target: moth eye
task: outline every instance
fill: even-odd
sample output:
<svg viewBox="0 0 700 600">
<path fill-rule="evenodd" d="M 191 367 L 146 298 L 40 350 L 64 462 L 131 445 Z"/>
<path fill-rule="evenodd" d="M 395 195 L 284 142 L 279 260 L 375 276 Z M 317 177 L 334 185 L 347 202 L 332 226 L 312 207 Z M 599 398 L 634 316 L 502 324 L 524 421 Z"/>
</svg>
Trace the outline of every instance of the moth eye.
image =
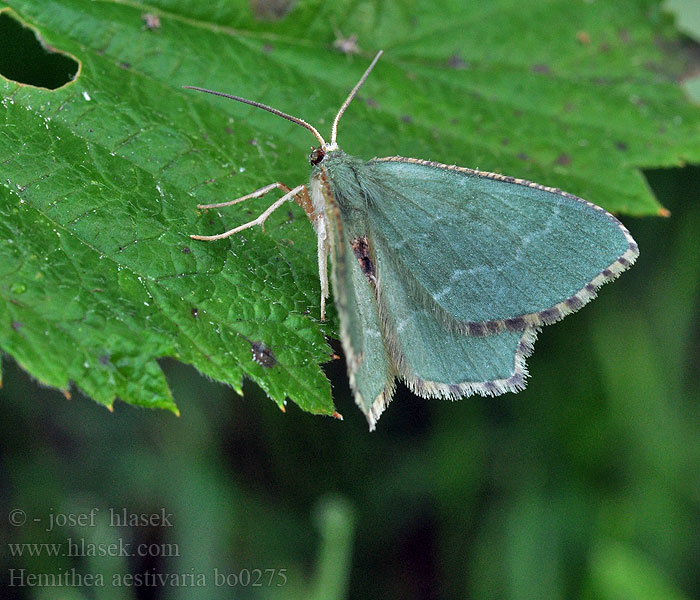
<svg viewBox="0 0 700 600">
<path fill-rule="evenodd" d="M 311 165 L 316 165 L 320 163 L 325 156 L 325 151 L 321 148 L 314 148 L 309 156 L 309 161 Z"/>
</svg>

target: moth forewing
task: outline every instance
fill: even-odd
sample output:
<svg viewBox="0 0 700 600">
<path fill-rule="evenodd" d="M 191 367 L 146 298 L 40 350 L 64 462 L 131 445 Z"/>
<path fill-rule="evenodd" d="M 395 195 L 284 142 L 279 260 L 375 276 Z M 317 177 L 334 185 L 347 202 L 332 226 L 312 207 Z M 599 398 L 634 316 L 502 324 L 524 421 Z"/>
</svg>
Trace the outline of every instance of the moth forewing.
<svg viewBox="0 0 700 600">
<path fill-rule="evenodd" d="M 322 214 L 327 225 L 328 239 L 331 255 L 331 276 L 333 284 L 334 298 L 340 322 L 340 338 L 346 358 L 349 382 L 355 402 L 367 418 L 370 430 L 374 430 L 376 422 L 393 395 L 397 372 L 391 356 L 386 347 L 387 338 L 378 302 L 378 281 L 363 224 L 359 222 L 349 222 L 340 205 L 329 169 L 322 165 L 314 170 L 310 184 L 312 200 Z M 340 151 L 327 156 L 328 166 L 333 165 L 335 161 L 343 162 L 344 156 Z"/>
<path fill-rule="evenodd" d="M 360 172 L 370 179 L 380 179 L 382 184 L 374 188 L 379 197 L 370 206 L 370 219 L 376 235 L 387 239 L 405 273 L 409 274 L 437 309 L 450 315 L 450 324 L 468 335 L 481 336 L 550 324 L 579 309 L 594 297 L 598 288 L 631 266 L 639 253 L 636 242 L 619 220 L 603 209 L 571 194 L 520 179 L 433 162 L 400 157 L 369 160 L 365 170 Z"/>
</svg>

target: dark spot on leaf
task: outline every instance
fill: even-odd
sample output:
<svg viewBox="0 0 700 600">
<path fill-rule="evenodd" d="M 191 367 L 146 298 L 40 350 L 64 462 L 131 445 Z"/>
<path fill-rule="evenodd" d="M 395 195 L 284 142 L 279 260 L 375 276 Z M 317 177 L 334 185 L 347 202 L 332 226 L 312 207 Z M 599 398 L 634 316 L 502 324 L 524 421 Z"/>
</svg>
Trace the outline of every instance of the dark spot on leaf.
<svg viewBox="0 0 700 600">
<path fill-rule="evenodd" d="M 516 117 L 520 117 L 522 114 L 522 110 L 520 109 L 514 109 L 513 114 Z"/>
<path fill-rule="evenodd" d="M 262 49 L 264 53 L 269 53 L 273 51 L 273 46 L 269 44 L 264 44 Z"/>
<path fill-rule="evenodd" d="M 630 36 L 628 30 L 624 29 L 621 29 L 618 35 L 621 42 L 625 44 L 629 44 L 630 42 Z"/>
<path fill-rule="evenodd" d="M 254 138 L 250 138 L 252 139 L 248 140 L 248 143 L 253 146 L 258 146 L 258 141 Z"/>
<path fill-rule="evenodd" d="M 571 156 L 565 153 L 561 153 L 557 158 L 555 162 L 559 165 L 564 166 L 571 164 Z"/>
<path fill-rule="evenodd" d="M 108 354 L 103 354 L 99 356 L 98 360 L 101 365 L 106 366 L 110 364 L 110 355 Z"/>
<path fill-rule="evenodd" d="M 22 84 L 54 90 L 74 80 L 79 70 L 79 62 L 67 52 L 61 51 L 51 46 L 43 40 L 37 31 L 25 25 L 9 13 L 5 11 L 0 13 L 0 40 L 2 40 L 2 49 L 0 53 L 0 74 L 6 78 Z"/>
<path fill-rule="evenodd" d="M 255 17 L 260 20 L 273 21 L 281 20 L 291 9 L 294 3 L 294 0 L 250 0 L 251 9 Z"/>
<path fill-rule="evenodd" d="M 456 125 L 459 123 L 458 119 L 456 118 L 452 118 L 450 121 L 451 124 Z"/>
<path fill-rule="evenodd" d="M 266 368 L 274 367 L 277 363 L 277 360 L 272 351 L 262 342 L 252 342 L 251 346 L 253 358 L 257 363 Z"/>
<path fill-rule="evenodd" d="M 503 146 L 507 146 L 510 144 L 510 140 L 507 138 L 502 138 L 501 143 Z"/>
<path fill-rule="evenodd" d="M 369 97 L 365 100 L 365 103 L 369 106 L 373 108 L 377 108 L 378 107 L 378 103 L 373 98 Z"/>
<path fill-rule="evenodd" d="M 605 53 L 609 51 L 610 49 L 610 45 L 607 43 L 602 43 L 599 48 L 602 53 Z"/>
<path fill-rule="evenodd" d="M 522 152 L 521 152 L 517 154 L 517 158 L 524 161 L 528 161 L 530 158 L 526 153 Z"/>
<path fill-rule="evenodd" d="M 23 327 L 23 323 L 19 321 L 12 321 L 12 329 L 16 331 Z"/>
<path fill-rule="evenodd" d="M 193 307 L 191 310 L 191 313 L 194 319 L 198 318 L 198 309 L 197 307 Z"/>
<path fill-rule="evenodd" d="M 537 63 L 537 64 L 532 65 L 531 70 L 536 73 L 549 74 L 551 74 L 551 70 L 549 66 L 545 64 L 541 63 Z"/>
<path fill-rule="evenodd" d="M 334 40 L 333 45 L 334 48 L 347 55 L 356 54 L 360 54 L 360 49 L 358 43 L 358 36 L 354 34 L 346 38 L 341 36 Z"/>
<path fill-rule="evenodd" d="M 125 70 L 127 70 L 131 68 L 131 63 L 127 62 L 119 62 L 118 65 L 121 68 Z"/>
<path fill-rule="evenodd" d="M 567 102 L 563 107 L 564 112 L 572 112 L 575 108 L 575 107 L 574 103 L 570 102 Z"/>
<path fill-rule="evenodd" d="M 590 44 L 591 41 L 590 36 L 587 31 L 580 30 L 582 31 L 577 32 L 576 37 L 578 41 L 582 44 L 586 45 Z"/>
<path fill-rule="evenodd" d="M 408 115 L 402 115 L 400 118 L 402 119 L 400 120 L 406 123 L 412 123 L 412 118 Z"/>
<path fill-rule="evenodd" d="M 145 13 L 141 15 L 141 17 L 144 23 L 144 28 L 150 30 L 156 30 L 161 28 L 161 22 L 159 16 L 155 14 L 149 13 Z"/>
<path fill-rule="evenodd" d="M 208 139 L 209 137 L 209 135 L 205 132 L 204 132 L 200 135 L 202 135 L 202 139 Z"/>
<path fill-rule="evenodd" d="M 618 150 L 622 151 L 626 151 L 628 149 L 628 145 L 625 142 L 621 141 L 617 141 L 616 143 L 615 141 L 615 146 Z"/>
<path fill-rule="evenodd" d="M 457 70 L 465 70 L 471 66 L 465 61 L 457 54 L 455 54 L 448 58 L 447 62 L 447 66 L 452 69 Z"/>
<path fill-rule="evenodd" d="M 191 249 L 187 246 L 183 246 L 185 247 L 182 247 L 182 252 L 185 254 L 189 254 L 191 253 Z"/>
<path fill-rule="evenodd" d="M 225 129 L 225 133 L 229 135 L 233 134 L 233 129 L 231 127 L 227 126 Z"/>
</svg>

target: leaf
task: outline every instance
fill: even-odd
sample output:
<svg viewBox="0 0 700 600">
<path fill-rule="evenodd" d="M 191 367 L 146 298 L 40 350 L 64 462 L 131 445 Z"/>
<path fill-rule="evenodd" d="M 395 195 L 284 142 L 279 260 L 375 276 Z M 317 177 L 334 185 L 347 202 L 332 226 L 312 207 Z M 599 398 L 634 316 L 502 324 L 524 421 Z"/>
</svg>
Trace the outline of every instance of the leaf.
<svg viewBox="0 0 700 600">
<path fill-rule="evenodd" d="M 661 598 L 669 600 L 687 600 L 687 596 L 679 589 L 674 584 L 656 563 L 627 544 L 608 542 L 599 544 L 591 559 L 590 576 L 591 597 L 609 600 L 623 600 L 629 598 L 635 598 L 639 600 L 651 600 Z"/>
<path fill-rule="evenodd" d="M 71 382 L 107 407 L 118 397 L 128 403 L 176 409 L 156 359 L 171 356 L 240 391 L 243 375 L 257 382 L 280 407 L 287 397 L 309 412 L 333 414 L 331 389 L 320 367 L 332 353 L 323 336 L 335 333 L 335 316 L 327 327 L 320 324 L 314 236 L 302 210 L 293 204 L 276 212 L 266 226 L 217 243 L 192 242 L 189 233 L 217 233 L 259 215 L 269 202 L 263 199 L 200 215 L 195 204 L 229 200 L 276 180 L 295 186 L 308 178 L 307 152 L 313 138 L 303 129 L 252 108 L 181 89 L 184 84 L 209 87 L 263 101 L 311 122 L 326 134 L 336 110 L 377 49 L 386 54 L 339 126 L 339 141 L 348 152 L 365 157 L 400 154 L 502 172 L 562 187 L 619 213 L 642 215 L 661 211 L 638 169 L 700 160 L 698 108 L 688 104 L 674 80 L 682 61 L 668 51 L 677 35 L 655 1 L 627 0 L 612 4 L 553 0 L 529 3 L 527 12 L 514 0 L 486 3 L 449 1 L 410 5 L 396 1 L 303 2 L 282 21 L 257 20 L 248 2 L 204 3 L 163 0 L 149 5 L 150 21 L 136 3 L 77 0 L 8 0 L 12 15 L 35 28 L 47 46 L 70 54 L 82 63 L 77 81 L 53 91 L 3 81 L 0 210 L 0 326 L 0 347 L 43 383 L 67 390 Z M 332 50 L 336 35 L 357 36 L 361 57 Z"/>
</svg>

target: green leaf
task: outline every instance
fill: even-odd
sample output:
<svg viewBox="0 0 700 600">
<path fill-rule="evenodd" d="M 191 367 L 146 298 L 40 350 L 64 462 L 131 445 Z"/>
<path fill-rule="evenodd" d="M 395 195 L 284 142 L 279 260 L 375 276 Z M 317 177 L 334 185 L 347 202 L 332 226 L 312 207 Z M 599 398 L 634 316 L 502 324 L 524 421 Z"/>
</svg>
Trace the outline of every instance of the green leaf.
<svg viewBox="0 0 700 600">
<path fill-rule="evenodd" d="M 200 215 L 195 204 L 229 200 L 276 180 L 294 187 L 308 178 L 309 132 L 255 109 L 182 89 L 183 84 L 209 87 L 259 100 L 314 123 L 325 135 L 338 107 L 378 48 L 386 53 L 339 126 L 339 140 L 346 152 L 365 157 L 400 154 L 507 173 L 564 188 L 619 213 L 642 215 L 661 211 L 639 169 L 700 160 L 700 110 L 686 101 L 675 80 L 683 61 L 668 50 L 677 34 L 656 1 L 626 0 L 612 4 L 556 0 L 529 3 L 526 12 L 518 1 L 403 3 L 397 0 L 353 2 L 300 2 L 284 20 L 273 22 L 256 18 L 247 0 L 214 4 L 161 0 L 144 9 L 131 3 L 78 0 L 8 0 L 11 15 L 35 29 L 47 47 L 72 55 L 82 67 L 76 81 L 53 91 L 2 80 L 0 223 L 0 274 L 0 346 L 41 382 L 67 390 L 71 382 L 107 407 L 118 397 L 129 403 L 176 409 L 156 359 L 171 356 L 240 391 L 243 375 L 256 381 L 280 407 L 287 397 L 309 412 L 333 414 L 330 386 L 319 366 L 332 355 L 324 337 L 336 331 L 333 313 L 328 326 L 319 324 L 319 291 L 313 230 L 296 204 L 275 213 L 266 226 L 217 243 L 193 242 L 189 233 L 217 233 L 253 218 L 270 203 L 263 199 Z M 361 56 L 344 55 L 332 48 L 337 35 L 357 35 Z M 275 360 L 255 362 L 254 350 L 264 344 Z M 146 27 L 145 12 L 157 15 L 161 23 Z"/>
<path fill-rule="evenodd" d="M 662 598 L 666 600 L 688 600 L 687 596 L 677 588 L 657 564 L 630 546 L 620 543 L 609 542 L 601 543 L 592 556 L 590 568 L 590 579 L 591 597 L 606 600 L 625 600 L 631 598 L 639 600 L 653 600 Z"/>
</svg>

